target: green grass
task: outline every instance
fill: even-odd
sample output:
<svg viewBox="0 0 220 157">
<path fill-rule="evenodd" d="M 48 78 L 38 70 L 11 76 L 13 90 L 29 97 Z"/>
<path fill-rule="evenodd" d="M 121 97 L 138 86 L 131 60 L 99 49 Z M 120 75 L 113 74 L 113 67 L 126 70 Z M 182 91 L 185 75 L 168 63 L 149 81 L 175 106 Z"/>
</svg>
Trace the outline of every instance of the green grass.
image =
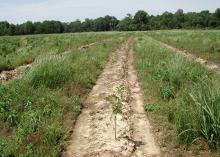
<svg viewBox="0 0 220 157">
<path fill-rule="evenodd" d="M 202 30 L 198 31 L 162 31 L 148 32 L 147 34 L 157 39 L 181 49 L 186 50 L 192 53 L 205 59 L 207 59 L 217 63 L 220 63 L 220 31 L 210 30 Z"/>
<path fill-rule="evenodd" d="M 152 110 L 152 105 L 144 106 L 147 111 L 153 111 L 153 117 L 161 121 L 161 126 L 168 127 L 166 120 L 175 130 L 175 135 L 173 135 L 173 145 L 184 144 L 190 146 L 195 145 L 203 147 L 206 146 L 197 144 L 205 142 L 211 150 L 215 150 L 219 148 L 220 144 L 220 115 L 219 117 L 220 109 L 220 76 L 212 72 L 205 69 L 199 64 L 190 61 L 172 51 L 161 46 L 150 38 L 143 35 L 136 38 L 134 47 L 135 55 L 135 66 L 138 72 L 142 87 L 144 90 L 145 95 L 148 100 L 148 104 L 157 104 L 157 110 Z M 178 144 L 176 142 L 177 139 Z"/>
<path fill-rule="evenodd" d="M 102 71 L 111 52 L 121 45 L 123 41 L 127 38 L 126 35 L 118 34 L 119 38 L 114 38 L 102 44 L 97 45 L 82 51 L 75 49 L 70 49 L 70 53 L 61 55 L 60 54 L 41 56 L 36 59 L 30 71 L 29 71 L 21 78 L 4 85 L 0 84 L 0 152 L 1 156 L 36 157 L 59 156 L 65 145 L 65 141 L 68 136 L 68 129 L 73 124 L 69 122 L 75 118 L 81 110 L 82 98 L 85 96 L 95 83 L 98 76 Z"/>
<path fill-rule="evenodd" d="M 47 35 L 36 35 L 26 36 L 0 37 L 0 72 L 4 70 L 10 70 L 20 65 L 27 64 L 33 62 L 35 58 L 41 55 L 54 53 L 52 54 L 59 54 L 67 51 L 74 50 L 75 50 L 82 45 L 88 44 L 93 42 L 102 41 L 102 40 L 111 38 L 116 34 L 100 33 L 85 33 L 81 34 L 69 34 Z"/>
</svg>

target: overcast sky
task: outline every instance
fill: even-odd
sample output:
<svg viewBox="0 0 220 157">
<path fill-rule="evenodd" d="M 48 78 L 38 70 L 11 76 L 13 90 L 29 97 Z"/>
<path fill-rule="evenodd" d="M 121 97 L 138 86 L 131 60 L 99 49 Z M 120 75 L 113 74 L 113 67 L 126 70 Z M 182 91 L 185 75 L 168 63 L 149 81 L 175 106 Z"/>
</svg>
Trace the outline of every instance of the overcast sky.
<svg viewBox="0 0 220 157">
<path fill-rule="evenodd" d="M 124 17 L 128 13 L 134 14 L 138 10 L 144 10 L 153 15 L 160 14 L 165 11 L 175 12 L 177 9 L 182 8 L 185 12 L 194 11 L 209 10 L 213 13 L 220 5 L 220 0 L 0 0 L 0 21 L 8 20 L 11 23 L 20 23 L 24 22 L 28 20 L 34 21 L 53 20 L 59 20 L 65 22 L 69 22 L 78 19 L 84 20 L 86 18 L 96 18 L 101 16 L 110 15 L 115 16 L 120 19 Z"/>
</svg>

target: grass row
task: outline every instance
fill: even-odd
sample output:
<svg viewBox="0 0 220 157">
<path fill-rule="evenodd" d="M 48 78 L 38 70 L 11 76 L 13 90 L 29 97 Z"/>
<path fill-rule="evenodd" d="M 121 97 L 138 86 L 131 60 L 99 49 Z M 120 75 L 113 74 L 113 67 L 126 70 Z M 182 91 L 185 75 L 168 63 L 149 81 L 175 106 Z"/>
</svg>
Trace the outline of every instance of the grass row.
<svg viewBox="0 0 220 157">
<path fill-rule="evenodd" d="M 202 30 L 200 31 L 161 31 L 149 32 L 148 34 L 153 37 L 160 40 L 165 42 L 178 48 L 183 49 L 195 54 L 196 55 L 209 60 L 213 61 L 217 63 L 220 63 L 220 31 L 215 31 L 211 30 L 207 31 Z"/>
<path fill-rule="evenodd" d="M 200 65 L 190 61 L 170 50 L 160 45 L 147 36 L 141 36 L 136 38 L 134 47 L 135 55 L 135 66 L 138 72 L 141 83 L 145 94 L 148 99 L 144 109 L 147 111 L 153 111 L 152 115 L 162 122 L 162 125 L 166 126 L 171 125 L 171 128 L 174 128 L 176 136 L 173 140 L 173 144 L 177 146 L 181 144 L 188 146 L 196 145 L 197 149 L 201 150 L 209 147 L 212 150 L 217 150 L 220 145 L 220 76 L 212 72 L 205 69 Z M 167 120 L 168 124 L 164 124 Z M 165 134 L 169 134 L 169 130 L 168 132 Z"/>
<path fill-rule="evenodd" d="M 59 156 L 61 151 L 64 149 L 65 140 L 68 136 L 68 128 L 71 126 L 74 119 L 81 110 L 81 102 L 83 98 L 95 83 L 96 79 L 103 69 L 108 58 L 111 52 L 121 45 L 122 41 L 127 37 L 123 35 L 118 34 L 119 38 L 115 38 L 104 43 L 82 51 L 73 50 L 69 53 L 64 55 L 49 55 L 46 57 L 38 57 L 30 71 L 27 72 L 22 78 L 9 83 L 5 85 L 0 84 L 0 156 L 5 157 L 11 156 L 22 157 L 48 157 Z"/>
<path fill-rule="evenodd" d="M 20 65 L 31 63 L 37 57 L 43 54 L 54 53 L 54 54 L 58 54 L 71 50 L 76 50 L 79 46 L 90 43 L 103 40 L 107 38 L 111 38 L 113 36 L 112 34 L 98 33 L 87 33 L 83 34 L 69 34 L 47 35 L 36 35 L 26 36 L 0 37 L 0 72 L 4 70 L 10 70 Z"/>
</svg>

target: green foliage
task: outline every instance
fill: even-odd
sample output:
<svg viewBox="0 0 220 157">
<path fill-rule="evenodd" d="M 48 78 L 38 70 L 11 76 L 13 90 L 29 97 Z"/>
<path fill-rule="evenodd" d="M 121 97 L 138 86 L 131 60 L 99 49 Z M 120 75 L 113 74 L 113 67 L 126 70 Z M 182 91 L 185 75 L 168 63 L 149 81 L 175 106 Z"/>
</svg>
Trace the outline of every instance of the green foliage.
<svg viewBox="0 0 220 157">
<path fill-rule="evenodd" d="M 49 145 L 53 147 L 53 146 L 58 144 L 60 140 L 63 136 L 64 134 L 64 130 L 59 126 L 61 125 L 49 125 L 45 127 L 43 141 L 46 145 Z"/>
<path fill-rule="evenodd" d="M 73 71 L 71 67 L 71 63 L 67 59 L 54 56 L 56 57 L 51 57 L 47 59 L 42 60 L 38 65 L 32 68 L 29 74 L 29 78 L 31 82 L 32 85 L 38 87 L 41 85 L 45 85 L 47 87 L 52 88 L 56 88 L 65 83 L 71 80 L 73 76 Z"/>
<path fill-rule="evenodd" d="M 116 124 L 117 118 L 117 114 L 118 114 L 122 113 L 122 109 L 125 102 L 125 100 L 123 98 L 123 93 L 125 89 L 124 85 L 122 84 L 118 86 L 117 86 L 114 93 L 110 95 L 107 98 L 106 96 L 106 101 L 108 101 L 112 106 L 112 112 L 114 115 L 114 119 L 115 129 L 114 127 L 115 133 L 115 141 L 117 138 L 117 122 Z"/>
<path fill-rule="evenodd" d="M 122 108 L 124 103 L 123 97 L 122 95 L 124 90 L 124 86 L 123 85 L 119 85 L 121 86 L 116 87 L 116 89 L 115 93 L 112 94 L 107 97 L 106 96 L 106 100 L 110 103 L 111 103 L 112 107 L 112 111 L 114 114 L 118 114 L 122 112 Z"/>
<path fill-rule="evenodd" d="M 18 115 L 17 111 L 12 111 L 8 113 L 7 121 L 9 124 L 9 125 L 13 126 L 18 124 Z"/>
<path fill-rule="evenodd" d="M 156 104 L 145 104 L 144 106 L 144 110 L 147 112 L 152 112 L 158 109 L 158 105 Z"/>
<path fill-rule="evenodd" d="M 72 96 L 71 98 L 72 104 L 72 108 L 74 112 L 80 112 L 81 110 L 81 105 L 80 107 L 78 100 L 79 102 L 79 97 L 77 96 Z"/>
<path fill-rule="evenodd" d="M 186 109 L 184 110 L 189 110 L 193 108 L 195 111 L 191 113 L 193 117 L 194 124 L 190 126 L 192 119 L 184 117 L 183 118 L 184 111 L 183 110 L 179 111 L 181 116 L 180 116 L 178 120 L 179 120 L 178 124 L 180 128 L 179 131 L 183 139 L 184 138 L 190 138 L 192 143 L 193 138 L 189 137 L 189 133 L 183 133 L 186 132 L 196 132 L 196 134 L 202 136 L 206 141 L 209 145 L 209 146 L 213 148 L 218 148 L 219 146 L 220 134 L 219 128 L 220 124 L 220 119 L 219 115 L 220 109 L 219 105 L 220 99 L 220 95 L 219 80 L 215 80 L 205 79 L 200 81 L 200 83 L 199 83 L 191 89 L 191 92 L 185 93 L 184 93 L 183 97 L 179 100 L 179 104 L 181 107 L 184 106 L 189 106 L 184 108 Z M 189 128 L 184 127 L 186 123 L 187 125 L 188 123 Z M 182 121 L 186 121 L 183 124 Z"/>
<path fill-rule="evenodd" d="M 174 98 L 175 96 L 174 91 L 174 87 L 170 84 L 162 84 L 159 89 L 159 92 L 162 99 L 166 100 L 170 100 Z"/>
</svg>

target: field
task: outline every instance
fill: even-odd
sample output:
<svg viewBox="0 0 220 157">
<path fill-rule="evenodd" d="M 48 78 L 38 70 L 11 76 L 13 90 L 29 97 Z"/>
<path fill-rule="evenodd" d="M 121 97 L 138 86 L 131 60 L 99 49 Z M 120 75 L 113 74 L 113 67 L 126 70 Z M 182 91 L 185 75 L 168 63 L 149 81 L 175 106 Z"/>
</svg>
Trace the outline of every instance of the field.
<svg viewBox="0 0 220 157">
<path fill-rule="evenodd" d="M 182 50 L 186 50 L 194 55 L 214 62 L 217 67 L 220 60 L 220 31 L 184 31 L 119 32 L 101 33 L 87 33 L 21 36 L 10 36 L 0 37 L 0 72 L 15 70 L 23 65 L 30 64 L 30 68 L 24 70 L 21 74 L 17 74 L 9 80 L 0 83 L 0 156 L 5 157 L 13 156 L 26 157 L 50 157 L 74 155 L 78 156 L 80 152 L 82 156 L 112 155 L 125 156 L 138 155 L 141 151 L 143 156 L 151 155 L 178 156 L 218 156 L 220 143 L 220 78 L 219 74 L 194 61 L 187 58 L 176 52 L 163 46 L 160 41 Z"/>
</svg>

